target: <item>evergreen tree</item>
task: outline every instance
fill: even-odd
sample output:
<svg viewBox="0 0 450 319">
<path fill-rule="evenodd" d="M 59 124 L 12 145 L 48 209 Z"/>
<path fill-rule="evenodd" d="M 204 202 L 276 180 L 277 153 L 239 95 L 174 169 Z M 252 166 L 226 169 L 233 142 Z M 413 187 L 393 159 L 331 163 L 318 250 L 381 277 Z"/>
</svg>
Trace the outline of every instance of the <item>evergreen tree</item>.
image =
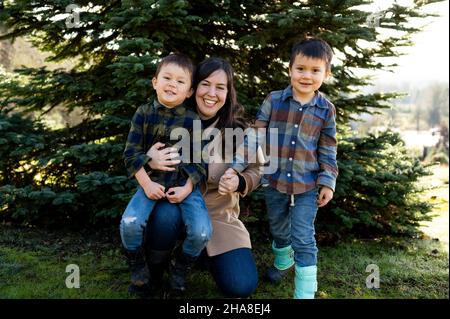
<svg viewBox="0 0 450 319">
<path fill-rule="evenodd" d="M 335 225 L 333 231 L 357 229 L 355 225 L 362 224 L 372 229 L 402 233 L 404 229 L 395 226 L 399 214 L 411 226 L 426 217 L 427 209 L 418 208 L 410 194 L 402 193 L 402 197 L 386 193 L 403 187 L 414 190 L 413 182 L 423 173 L 412 159 L 405 158 L 398 140 L 391 136 L 352 139 L 348 131 L 348 123 L 361 113 L 375 113 L 389 106 L 389 100 L 397 94 L 361 94 L 358 88 L 370 84 L 370 77 L 356 77 L 355 69 L 375 70 L 388 67 L 381 64 L 377 58 L 398 56 L 396 48 L 410 45 L 410 35 L 420 30 L 407 25 L 410 18 L 425 17 L 421 9 L 427 1 L 418 1 L 412 8 L 393 3 L 385 15 L 365 11 L 359 6 L 372 3 L 367 0 L 316 0 L 294 1 L 277 0 L 219 1 L 207 0 L 185 1 L 113 0 L 96 2 L 77 0 L 78 10 L 66 13 L 66 8 L 73 3 L 69 0 L 37 1 L 6 1 L 0 13 L 0 20 L 9 30 L 0 39 L 12 39 L 25 35 L 37 48 L 50 53 L 49 61 L 77 60 L 72 70 L 56 70 L 24 68 L 18 70 L 11 76 L 0 79 L 0 121 L 0 146 L 6 157 L 1 158 L 0 207 L 2 218 L 36 222 L 47 221 L 80 223 L 91 222 L 116 222 L 132 193 L 135 182 L 126 178 L 121 156 L 132 115 L 138 106 L 152 97 L 151 80 L 159 59 L 173 51 L 185 52 L 197 63 L 209 56 L 220 56 L 230 61 L 235 68 L 239 98 L 250 114 L 254 114 L 268 92 L 286 87 L 288 81 L 287 66 L 291 45 L 306 35 L 318 36 L 329 42 L 336 54 L 332 81 L 322 88 L 336 106 L 341 148 L 339 162 L 341 170 L 335 202 L 326 209 L 332 213 L 326 222 Z M 42 115 L 58 105 L 70 111 L 81 107 L 86 119 L 78 125 L 58 130 L 44 129 L 37 120 L 38 133 L 11 114 L 36 112 Z M 260 213 L 257 203 L 244 202 L 243 206 Z M 30 150 L 13 155 L 14 150 L 28 150 L 32 137 L 39 139 Z M 393 30 L 395 35 L 387 37 L 380 34 L 380 30 Z M 397 163 L 411 168 L 395 171 Z M 375 160 L 387 152 L 384 157 L 382 166 Z M 398 151 L 391 153 L 393 145 L 397 145 Z M 251 199 L 261 195 L 256 191 Z M 19 170 L 26 173 L 17 176 Z"/>
<path fill-rule="evenodd" d="M 2 41 L 4 42 L 0 42 L 0 69 L 3 65 L 7 70 L 9 68 L 10 64 L 11 46 L 10 41 Z M 5 30 L 2 24 L 0 22 L 0 35 L 4 33 L 6 31 Z"/>
</svg>

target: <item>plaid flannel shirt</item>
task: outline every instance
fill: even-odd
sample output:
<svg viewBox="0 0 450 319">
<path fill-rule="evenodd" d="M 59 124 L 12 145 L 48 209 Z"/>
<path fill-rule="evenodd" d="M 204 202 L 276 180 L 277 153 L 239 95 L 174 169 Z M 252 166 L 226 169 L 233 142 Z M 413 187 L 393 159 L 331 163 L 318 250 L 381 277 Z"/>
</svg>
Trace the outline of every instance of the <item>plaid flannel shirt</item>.
<svg viewBox="0 0 450 319">
<path fill-rule="evenodd" d="M 194 163 L 192 159 L 201 159 L 201 141 L 199 140 L 200 145 L 194 147 L 192 138 L 193 136 L 193 126 L 194 120 L 200 120 L 196 113 L 182 104 L 174 108 L 168 108 L 162 105 L 155 99 L 153 103 L 148 103 L 140 106 L 135 113 L 131 122 L 131 127 L 128 136 L 123 156 L 126 168 L 130 177 L 134 176 L 139 169 L 144 167 L 152 180 L 166 187 L 180 186 L 184 185 L 189 176 L 195 186 L 206 174 L 206 170 L 202 163 Z M 183 162 L 176 166 L 176 170 L 171 172 L 153 170 L 147 165 L 149 158 L 146 153 L 152 145 L 158 142 L 166 144 L 166 146 L 175 144 L 177 141 L 170 141 L 170 134 L 172 130 L 181 127 L 187 129 L 190 134 L 190 163 Z"/>
<path fill-rule="evenodd" d="M 310 103 L 303 105 L 293 99 L 292 87 L 288 86 L 285 90 L 271 92 L 264 101 L 255 119 L 267 123 L 268 134 L 266 135 L 267 141 L 266 150 L 275 149 L 270 145 L 270 141 L 278 140 L 277 153 L 278 168 L 275 173 L 263 176 L 262 183 L 268 184 L 281 192 L 289 194 L 299 194 L 313 189 L 316 185 L 330 187 L 334 192 L 338 171 L 336 156 L 337 152 L 336 125 L 335 119 L 336 113 L 335 106 L 318 91 Z M 246 166 L 244 158 L 235 158 L 233 168 L 240 172 Z M 270 132 L 271 127 L 278 129 L 277 136 Z M 269 158 L 274 155 L 269 153 Z"/>
</svg>

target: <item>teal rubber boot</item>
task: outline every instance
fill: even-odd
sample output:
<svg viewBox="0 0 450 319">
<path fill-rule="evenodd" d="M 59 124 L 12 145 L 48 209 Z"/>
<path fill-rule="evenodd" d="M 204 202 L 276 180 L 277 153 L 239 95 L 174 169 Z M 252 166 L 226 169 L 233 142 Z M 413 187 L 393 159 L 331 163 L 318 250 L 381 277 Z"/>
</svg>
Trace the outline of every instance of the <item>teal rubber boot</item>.
<svg viewBox="0 0 450 319">
<path fill-rule="evenodd" d="M 295 284 L 294 299 L 314 299 L 315 292 L 317 291 L 317 266 L 313 266 L 301 267 L 297 265 L 295 267 Z"/>
<path fill-rule="evenodd" d="M 286 247 L 280 248 L 276 248 L 274 241 L 272 244 L 272 250 L 275 256 L 274 263 L 266 272 L 265 276 L 267 280 L 274 284 L 281 282 L 284 277 L 288 274 L 294 264 L 294 251 L 290 245 Z"/>
</svg>

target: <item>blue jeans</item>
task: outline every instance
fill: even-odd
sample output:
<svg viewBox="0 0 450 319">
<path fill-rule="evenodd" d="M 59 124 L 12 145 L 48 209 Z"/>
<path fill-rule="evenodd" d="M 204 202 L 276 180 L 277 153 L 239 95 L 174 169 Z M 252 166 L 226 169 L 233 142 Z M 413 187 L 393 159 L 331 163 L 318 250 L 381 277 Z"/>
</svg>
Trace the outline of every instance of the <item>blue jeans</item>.
<svg viewBox="0 0 450 319">
<path fill-rule="evenodd" d="M 193 257 L 198 257 L 212 235 L 212 226 L 206 206 L 198 186 L 196 186 L 190 195 L 185 198 L 181 203 L 172 205 L 179 207 L 181 214 L 181 219 L 186 227 L 186 238 L 183 244 L 183 251 L 187 254 Z M 167 200 L 161 200 L 157 201 L 149 199 L 142 188 L 140 186 L 137 191 L 129 203 L 122 217 L 120 225 L 120 233 L 123 245 L 128 251 L 136 251 L 142 246 L 145 228 L 149 217 L 152 213 L 156 204 Z"/>
<path fill-rule="evenodd" d="M 238 248 L 222 254 L 207 258 L 209 269 L 218 287 L 226 296 L 244 298 L 250 296 L 256 289 L 258 282 L 258 273 L 251 249 L 247 248 Z M 184 237 L 184 231 L 180 209 L 175 205 L 165 202 L 160 202 L 155 208 L 149 221 L 146 243 L 154 250 L 172 250 L 175 246 L 178 239 Z"/>
<path fill-rule="evenodd" d="M 265 198 L 270 229 L 274 241 L 277 248 L 282 248 L 291 245 L 294 251 L 294 259 L 297 265 L 303 267 L 317 265 L 317 254 L 318 250 L 316 246 L 314 222 L 318 209 L 317 202 L 318 189 L 316 188 L 301 194 L 294 195 L 294 206 L 290 206 L 291 202 L 291 195 L 283 193 L 269 186 L 265 188 Z"/>
</svg>

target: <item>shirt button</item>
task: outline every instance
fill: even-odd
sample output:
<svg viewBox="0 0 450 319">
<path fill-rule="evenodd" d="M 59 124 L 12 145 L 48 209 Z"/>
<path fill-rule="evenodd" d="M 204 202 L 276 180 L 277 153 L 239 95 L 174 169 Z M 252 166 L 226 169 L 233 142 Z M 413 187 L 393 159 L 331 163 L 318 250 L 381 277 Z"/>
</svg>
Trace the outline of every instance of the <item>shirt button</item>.
<svg viewBox="0 0 450 319">
<path fill-rule="evenodd" d="M 298 124 L 295 124 L 294 127 L 297 128 L 298 128 Z"/>
<path fill-rule="evenodd" d="M 292 161 L 293 160 L 291 156 L 289 159 L 289 161 Z"/>
<path fill-rule="evenodd" d="M 302 111 L 302 108 L 299 108 L 299 111 Z"/>
<path fill-rule="evenodd" d="M 294 145 L 295 143 L 295 141 L 293 141 L 290 143 Z"/>
<path fill-rule="evenodd" d="M 291 177 L 291 174 L 289 173 L 286 174 L 288 175 L 286 176 Z"/>
</svg>

